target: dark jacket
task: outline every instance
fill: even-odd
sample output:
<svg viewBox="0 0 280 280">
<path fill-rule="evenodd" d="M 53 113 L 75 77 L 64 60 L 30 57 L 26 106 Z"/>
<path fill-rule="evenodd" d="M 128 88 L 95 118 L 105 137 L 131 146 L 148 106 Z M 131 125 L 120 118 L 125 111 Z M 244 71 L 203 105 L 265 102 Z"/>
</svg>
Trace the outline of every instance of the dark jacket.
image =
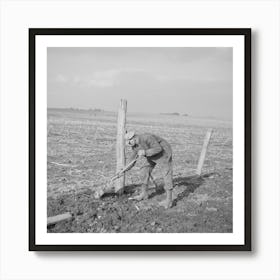
<svg viewBox="0 0 280 280">
<path fill-rule="evenodd" d="M 160 137 L 152 134 L 145 134 L 135 135 L 139 137 L 139 144 L 137 144 L 133 147 L 132 148 L 132 154 L 128 162 L 131 162 L 136 156 L 138 151 L 141 150 L 145 150 L 145 154 L 148 160 L 153 162 L 155 163 L 159 163 L 170 162 L 172 158 L 172 150 L 170 145 L 167 141 Z"/>
</svg>

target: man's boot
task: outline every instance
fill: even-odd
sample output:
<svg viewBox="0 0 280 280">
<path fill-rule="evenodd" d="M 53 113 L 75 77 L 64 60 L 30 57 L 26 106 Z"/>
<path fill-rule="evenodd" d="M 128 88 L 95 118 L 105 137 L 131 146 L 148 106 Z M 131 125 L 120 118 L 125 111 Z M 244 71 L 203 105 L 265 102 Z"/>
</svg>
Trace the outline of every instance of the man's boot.
<svg viewBox="0 0 280 280">
<path fill-rule="evenodd" d="M 166 209 L 171 208 L 172 206 L 172 190 L 166 190 L 166 199 L 162 201 L 158 204 L 160 204 L 160 206 L 162 206 Z"/>
<path fill-rule="evenodd" d="M 148 199 L 148 185 L 143 184 L 142 186 L 141 193 L 138 195 L 133 197 L 133 199 L 137 200 L 139 201 Z"/>
</svg>

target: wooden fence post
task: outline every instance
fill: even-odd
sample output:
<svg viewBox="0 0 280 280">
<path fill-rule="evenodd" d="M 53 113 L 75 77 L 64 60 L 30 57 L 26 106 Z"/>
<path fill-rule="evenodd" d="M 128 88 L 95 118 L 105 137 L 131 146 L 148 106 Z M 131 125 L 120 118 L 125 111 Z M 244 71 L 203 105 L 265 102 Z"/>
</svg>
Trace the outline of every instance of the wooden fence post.
<svg viewBox="0 0 280 280">
<path fill-rule="evenodd" d="M 196 174 L 200 176 L 202 172 L 202 169 L 206 155 L 207 149 L 212 133 L 212 129 L 209 129 L 206 134 L 203 145 L 199 160 L 196 172 Z"/>
<path fill-rule="evenodd" d="M 68 212 L 58 215 L 50 217 L 47 218 L 47 226 L 58 223 L 58 222 L 68 220 L 73 218 L 72 214 L 69 212 Z"/>
<path fill-rule="evenodd" d="M 124 140 L 125 133 L 126 119 L 127 105 L 127 101 L 123 99 L 121 99 L 119 108 L 118 113 L 117 134 L 116 155 L 117 163 L 116 172 L 119 172 L 125 165 L 125 138 Z M 115 181 L 115 192 L 122 191 L 125 185 L 125 175 L 123 174 L 120 178 Z"/>
</svg>

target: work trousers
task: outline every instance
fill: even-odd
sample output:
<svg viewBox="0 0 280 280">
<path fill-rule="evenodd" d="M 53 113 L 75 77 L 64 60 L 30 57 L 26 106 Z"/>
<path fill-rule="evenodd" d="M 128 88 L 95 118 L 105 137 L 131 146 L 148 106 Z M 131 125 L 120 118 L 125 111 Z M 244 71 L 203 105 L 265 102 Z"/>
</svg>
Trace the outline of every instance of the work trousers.
<svg viewBox="0 0 280 280">
<path fill-rule="evenodd" d="M 167 190 L 172 190 L 173 188 L 173 172 L 172 163 L 172 159 L 171 155 L 168 159 L 155 163 L 154 161 L 147 159 L 146 161 L 141 168 L 141 176 L 142 184 L 144 185 L 148 185 L 151 174 L 153 170 L 156 165 L 159 165 L 162 175 L 164 182 L 164 189 Z"/>
</svg>

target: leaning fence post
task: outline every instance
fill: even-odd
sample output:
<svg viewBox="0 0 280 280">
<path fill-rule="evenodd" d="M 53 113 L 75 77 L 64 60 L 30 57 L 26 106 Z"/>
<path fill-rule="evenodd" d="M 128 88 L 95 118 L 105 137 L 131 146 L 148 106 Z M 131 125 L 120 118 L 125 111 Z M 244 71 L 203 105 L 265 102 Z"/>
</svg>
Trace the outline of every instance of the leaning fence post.
<svg viewBox="0 0 280 280">
<path fill-rule="evenodd" d="M 196 174 L 200 176 L 202 171 L 202 169 L 206 155 L 207 149 L 212 133 L 212 129 L 209 129 L 206 134 L 203 145 L 199 160 L 196 172 Z"/>
<path fill-rule="evenodd" d="M 117 134 L 116 154 L 117 164 L 116 171 L 119 172 L 125 165 L 125 142 L 124 138 L 125 134 L 126 116 L 127 106 L 127 101 L 123 99 L 121 99 L 119 108 L 118 113 Z M 115 192 L 117 192 L 123 189 L 125 185 L 125 175 L 123 174 L 120 178 L 115 181 Z"/>
</svg>

